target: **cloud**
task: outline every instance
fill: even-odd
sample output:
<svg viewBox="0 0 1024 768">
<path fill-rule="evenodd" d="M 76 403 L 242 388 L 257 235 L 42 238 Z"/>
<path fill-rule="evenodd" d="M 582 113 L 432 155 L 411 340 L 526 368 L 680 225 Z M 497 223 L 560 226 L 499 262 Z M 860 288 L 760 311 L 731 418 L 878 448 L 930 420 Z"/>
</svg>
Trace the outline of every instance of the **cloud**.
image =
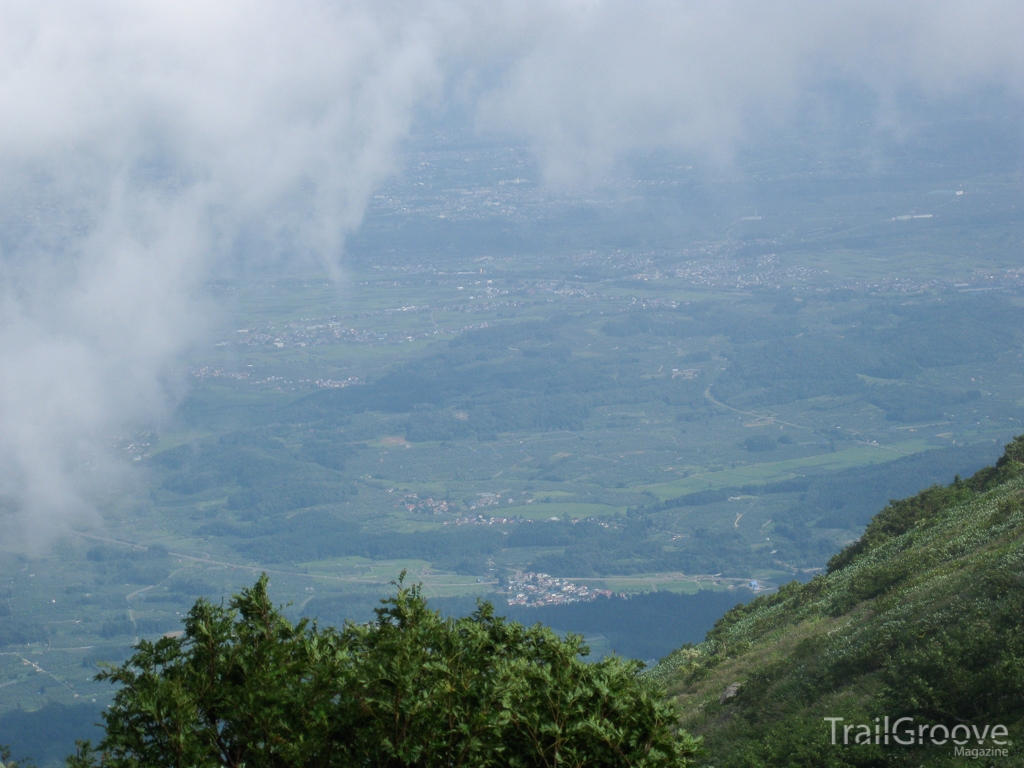
<svg viewBox="0 0 1024 768">
<path fill-rule="evenodd" d="M 824 99 L 830 83 L 855 84 L 878 100 L 878 112 L 861 118 L 898 121 L 901 98 L 911 94 L 926 101 L 956 97 L 983 88 L 995 88 L 1017 98 L 1024 94 L 1024 53 L 1018 43 L 1024 33 L 1024 12 L 1015 2 L 919 2 L 891 3 L 842 0 L 830 2 L 720 0 L 689 2 L 638 0 L 634 2 L 568 2 L 547 4 L 544 24 L 526 25 L 519 52 L 501 75 L 501 85 L 481 94 L 479 114 L 482 127 L 524 137 L 536 147 L 550 181 L 569 184 L 597 179 L 625 154 L 668 147 L 725 164 L 767 126 L 783 128 L 810 95 Z"/>
<path fill-rule="evenodd" d="M 0 7 L 0 431 L 0 505 L 28 539 L 43 540 L 45 527 L 89 514 L 89 490 L 117 474 L 106 447 L 109 437 L 168 414 L 182 391 L 176 372 L 182 353 L 203 338 L 211 308 L 200 298 L 203 281 L 213 269 L 242 268 L 282 259 L 312 261 L 335 273 L 345 235 L 359 225 L 371 191 L 399 167 L 400 147 L 418 113 L 459 101 L 481 131 L 523 137 L 534 147 L 551 183 L 593 181 L 629 153 L 667 147 L 725 162 L 766 123 L 784 125 L 801 99 L 830 78 L 858 82 L 884 103 L 897 104 L 905 91 L 940 100 L 987 86 L 1019 99 L 1024 88 L 1024 12 L 1012 2 L 669 2 L 665 0 L 356 0 L 176 2 L 10 0 Z"/>
<path fill-rule="evenodd" d="M 395 144 L 407 133 L 414 106 L 440 86 L 436 29 L 444 22 L 399 3 L 306 3 L 302 5 L 259 1 L 210 4 L 194 2 L 6 3 L 0 18 L 0 237 L 2 252 L 0 313 L 0 498 L 29 540 L 45 539 L 45 527 L 89 511 L 82 495 L 95 477 L 111 478 L 117 464 L 107 459 L 110 436 L 165 415 L 181 390 L 174 373 L 182 352 L 203 336 L 208 311 L 198 291 L 210 270 L 225 262 L 243 265 L 281 258 L 315 260 L 332 269 L 344 234 L 358 224 L 371 190 L 395 168 Z"/>
</svg>

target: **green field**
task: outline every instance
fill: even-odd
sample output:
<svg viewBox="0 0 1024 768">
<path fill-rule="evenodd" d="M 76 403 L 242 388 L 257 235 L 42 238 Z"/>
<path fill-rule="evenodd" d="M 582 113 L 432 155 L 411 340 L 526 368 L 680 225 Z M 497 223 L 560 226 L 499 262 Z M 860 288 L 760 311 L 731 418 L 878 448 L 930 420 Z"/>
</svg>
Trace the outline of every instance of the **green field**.
<svg viewBox="0 0 1024 768">
<path fill-rule="evenodd" d="M 643 487 L 663 500 L 707 489 L 776 482 L 804 476 L 809 472 L 834 471 L 877 464 L 929 449 L 927 441 L 919 440 L 885 445 L 856 445 L 833 452 L 774 462 L 754 463 L 745 466 L 714 471 L 696 472 L 684 480 L 650 485 Z"/>
</svg>

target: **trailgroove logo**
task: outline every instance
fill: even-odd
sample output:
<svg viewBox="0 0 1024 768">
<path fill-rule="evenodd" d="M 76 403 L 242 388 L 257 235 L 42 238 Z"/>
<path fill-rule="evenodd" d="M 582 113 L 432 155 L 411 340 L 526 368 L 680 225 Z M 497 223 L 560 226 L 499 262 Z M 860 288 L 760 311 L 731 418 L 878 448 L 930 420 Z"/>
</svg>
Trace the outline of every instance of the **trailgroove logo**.
<svg viewBox="0 0 1024 768">
<path fill-rule="evenodd" d="M 1004 747 L 1011 745 L 1007 727 L 1001 724 L 993 725 L 982 725 L 958 723 L 952 726 L 941 724 L 917 724 L 913 717 L 901 717 L 890 723 L 890 717 L 875 718 L 873 723 L 846 723 L 843 717 L 824 717 L 824 721 L 831 724 L 831 741 L 833 745 L 853 746 L 862 745 L 937 746 L 953 744 L 955 755 L 972 758 L 989 757 L 1007 757 L 1010 751 Z M 974 745 L 967 747 L 973 741 Z"/>
</svg>

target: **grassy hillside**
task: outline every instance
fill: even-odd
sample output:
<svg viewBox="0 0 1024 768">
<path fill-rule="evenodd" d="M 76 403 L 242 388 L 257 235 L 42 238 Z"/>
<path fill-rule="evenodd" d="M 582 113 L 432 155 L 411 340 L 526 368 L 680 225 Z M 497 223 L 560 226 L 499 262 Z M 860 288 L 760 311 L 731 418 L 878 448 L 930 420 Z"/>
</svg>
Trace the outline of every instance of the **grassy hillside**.
<svg viewBox="0 0 1024 768">
<path fill-rule="evenodd" d="M 1017 437 L 996 465 L 948 486 L 935 486 L 911 498 L 891 503 L 873 519 L 861 539 L 831 559 L 828 572 L 803 585 L 793 583 L 726 614 L 701 644 L 680 648 L 650 671 L 682 706 L 684 728 L 705 737 L 708 766 L 872 766 L 1019 765 L 1024 763 L 1024 630 L 1024 437 Z M 886 716 L 892 726 L 902 716 L 901 739 L 907 741 L 906 727 L 927 726 L 920 745 L 898 745 L 894 735 L 888 743 L 855 744 L 863 729 L 851 728 L 843 745 L 844 726 L 879 723 L 884 734 Z M 944 730 L 933 726 L 958 727 L 955 740 L 963 742 L 966 728 L 977 728 L 983 739 L 973 733 L 961 749 L 1006 749 L 969 760 L 973 753 L 959 754 L 952 738 L 941 745 Z M 1008 728 L 1001 746 L 992 741 L 997 724 Z M 838 744 L 832 744 L 833 721 Z"/>
</svg>

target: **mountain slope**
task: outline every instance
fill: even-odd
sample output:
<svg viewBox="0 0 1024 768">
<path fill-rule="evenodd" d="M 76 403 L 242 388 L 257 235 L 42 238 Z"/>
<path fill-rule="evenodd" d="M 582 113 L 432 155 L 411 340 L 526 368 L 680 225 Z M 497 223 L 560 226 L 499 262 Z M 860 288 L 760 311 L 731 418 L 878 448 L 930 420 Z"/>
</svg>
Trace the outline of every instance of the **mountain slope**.
<svg viewBox="0 0 1024 768">
<path fill-rule="evenodd" d="M 1024 436 L 1014 439 L 996 465 L 948 486 L 935 486 L 911 498 L 891 503 L 871 521 L 862 538 L 833 558 L 826 573 L 803 585 L 794 583 L 726 614 L 700 645 L 680 648 L 649 672 L 681 704 L 683 727 L 705 737 L 708 764 L 718 766 L 871 766 L 963 765 L 965 757 L 978 757 L 981 764 L 1016 765 L 1023 761 L 1024 721 Z M 880 743 L 854 743 L 877 723 Z M 897 733 L 885 742 L 886 716 L 891 725 L 904 716 Z M 918 730 L 914 745 L 902 745 L 908 726 Z M 956 729 L 956 739 L 941 743 L 944 730 Z"/>
</svg>

